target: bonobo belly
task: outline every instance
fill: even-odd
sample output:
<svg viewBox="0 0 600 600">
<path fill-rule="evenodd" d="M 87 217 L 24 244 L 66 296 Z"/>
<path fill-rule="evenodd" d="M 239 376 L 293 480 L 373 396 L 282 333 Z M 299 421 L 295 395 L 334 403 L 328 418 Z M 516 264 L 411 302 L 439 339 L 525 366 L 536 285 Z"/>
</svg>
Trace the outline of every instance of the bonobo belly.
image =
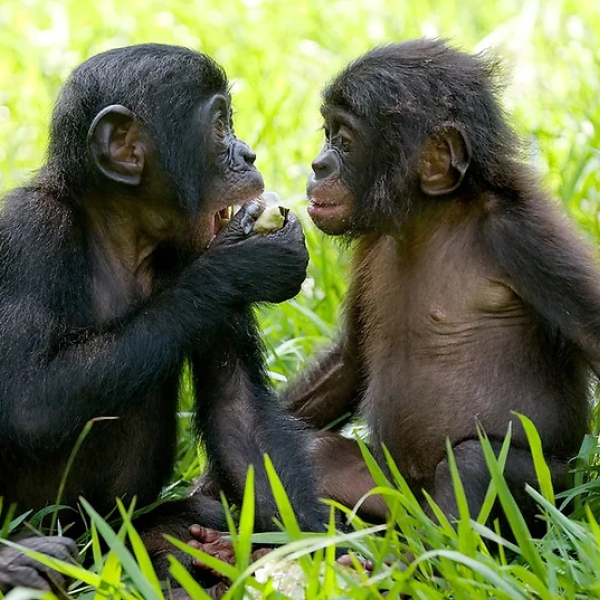
<svg viewBox="0 0 600 600">
<path fill-rule="evenodd" d="M 70 453 L 49 459 L 42 456 L 38 459 L 11 465 L 5 474 L 3 485 L 7 499 L 18 504 L 20 511 L 32 508 L 36 510 L 58 501 L 64 505 L 74 505 L 81 495 L 104 515 L 115 507 L 115 498 L 120 497 L 127 503 L 137 496 L 137 507 L 154 501 L 171 474 L 175 449 L 176 426 L 174 406 L 168 410 L 160 409 L 167 400 L 158 397 L 148 398 L 145 405 L 131 410 L 119 419 L 101 420 L 96 422 L 83 442 L 68 474 L 62 499 L 57 496 Z M 67 518 L 67 513 L 60 514 Z"/>
<path fill-rule="evenodd" d="M 368 357 L 369 379 L 363 407 L 371 428 L 374 445 L 385 443 L 402 473 L 418 485 L 425 485 L 433 477 L 437 464 L 445 457 L 447 437 L 453 445 L 465 439 L 477 437 L 477 423 L 481 424 L 488 436 L 503 439 L 511 420 L 513 424 L 512 443 L 526 447 L 525 435 L 512 411 L 523 413 L 537 424 L 543 439 L 565 438 L 560 432 L 570 418 L 553 379 L 552 365 L 543 361 L 535 326 L 524 314 L 517 312 L 511 316 L 482 317 L 468 322 L 436 323 L 432 326 L 408 326 L 402 331 L 388 332 L 388 344 L 371 344 Z"/>
</svg>

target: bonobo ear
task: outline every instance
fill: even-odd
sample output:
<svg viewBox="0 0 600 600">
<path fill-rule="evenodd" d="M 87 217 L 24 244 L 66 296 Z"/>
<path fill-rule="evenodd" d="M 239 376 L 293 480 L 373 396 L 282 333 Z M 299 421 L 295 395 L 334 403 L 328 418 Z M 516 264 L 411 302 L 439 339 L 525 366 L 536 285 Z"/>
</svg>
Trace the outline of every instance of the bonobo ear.
<svg viewBox="0 0 600 600">
<path fill-rule="evenodd" d="M 445 124 L 427 138 L 420 151 L 418 166 L 418 171 L 421 190 L 426 194 L 432 196 L 438 196 L 450 193 L 456 190 L 461 184 L 469 166 L 471 158 L 470 146 L 466 137 L 461 129 L 452 124 Z"/>
<path fill-rule="evenodd" d="M 146 149 L 141 136 L 141 128 L 135 120 L 135 115 L 128 109 L 121 105 L 111 105 L 100 111 L 94 119 L 89 129 L 87 141 L 89 150 L 99 171 L 106 177 L 115 182 L 132 186 L 136 186 L 141 183 Z"/>
</svg>

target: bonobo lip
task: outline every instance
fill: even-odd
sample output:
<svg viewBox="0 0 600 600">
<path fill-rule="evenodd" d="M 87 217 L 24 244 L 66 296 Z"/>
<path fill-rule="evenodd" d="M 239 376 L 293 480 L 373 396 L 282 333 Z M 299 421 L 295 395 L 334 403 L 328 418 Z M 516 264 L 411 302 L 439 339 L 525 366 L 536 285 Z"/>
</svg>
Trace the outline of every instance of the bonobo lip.
<svg viewBox="0 0 600 600">
<path fill-rule="evenodd" d="M 307 212 L 312 219 L 320 219 L 329 217 L 334 214 L 338 212 L 342 209 L 343 205 L 337 203 L 321 202 L 317 201 L 313 198 L 309 199 L 310 204 L 307 208 Z"/>
</svg>

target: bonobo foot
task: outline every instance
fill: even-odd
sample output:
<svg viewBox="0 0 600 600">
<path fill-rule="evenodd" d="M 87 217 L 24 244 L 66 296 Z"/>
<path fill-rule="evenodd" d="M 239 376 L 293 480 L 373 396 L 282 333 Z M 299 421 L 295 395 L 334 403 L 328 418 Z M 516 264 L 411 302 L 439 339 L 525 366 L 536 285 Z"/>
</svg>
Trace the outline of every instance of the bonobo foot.
<svg viewBox="0 0 600 600">
<path fill-rule="evenodd" d="M 203 551 L 231 565 L 235 565 L 235 554 L 233 545 L 230 540 L 225 539 L 224 534 L 218 531 L 195 524 L 190 527 L 189 531 L 194 539 L 189 542 L 189 546 Z M 223 597 L 228 590 L 231 581 L 215 570 L 209 567 L 200 560 L 194 560 L 192 565 L 196 568 L 220 580 L 217 584 L 206 590 L 209 596 L 216 600 Z M 254 562 L 269 552 L 269 548 L 260 548 L 251 553 L 251 562 Z"/>
<path fill-rule="evenodd" d="M 0 590 L 4 593 L 16 587 L 25 587 L 45 591 L 65 589 L 68 581 L 67 577 L 42 564 L 19 550 L 11 547 L 3 547 L 0 551 Z M 72 563 L 77 563 L 79 558 L 78 548 L 72 539 L 60 536 L 52 537 L 31 537 L 17 540 L 20 545 L 31 550 L 45 554 L 52 558 Z"/>
</svg>

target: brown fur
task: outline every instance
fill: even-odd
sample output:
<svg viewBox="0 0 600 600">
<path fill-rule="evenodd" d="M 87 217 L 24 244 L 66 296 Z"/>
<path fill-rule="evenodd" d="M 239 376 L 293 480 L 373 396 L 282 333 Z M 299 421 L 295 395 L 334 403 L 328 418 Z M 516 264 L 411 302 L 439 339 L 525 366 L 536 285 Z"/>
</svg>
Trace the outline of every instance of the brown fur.
<svg viewBox="0 0 600 600">
<path fill-rule="evenodd" d="M 308 187 L 311 217 L 324 232 L 348 235 L 355 243 L 351 287 L 346 300 L 346 326 L 340 342 L 283 393 L 283 400 L 293 413 L 316 430 L 344 414 L 362 415 L 369 425 L 371 450 L 384 468 L 383 444 L 416 494 L 425 488 L 447 515 L 457 515 L 446 451 L 446 439 L 451 443 L 473 515 L 477 515 L 489 483 L 489 474 L 478 439 L 477 427 L 480 423 L 498 452 L 511 422 L 514 428 L 504 476 L 531 523 L 535 509 L 524 487 L 537 484 L 526 435 L 513 411 L 529 417 L 538 429 L 557 489 L 565 488 L 567 462 L 576 454 L 589 425 L 590 368 L 600 374 L 600 280 L 591 252 L 541 189 L 537 177 L 520 160 L 517 141 L 494 97 L 493 71 L 482 59 L 458 52 L 437 41 L 419 40 L 374 50 L 348 66 L 325 91 L 325 146 L 314 164 Z M 321 493 L 352 506 L 373 483 L 355 447 L 337 432 L 318 433 L 311 449 L 320 474 Z M 351 200 L 341 205 L 342 191 L 353 191 Z"/>
</svg>

